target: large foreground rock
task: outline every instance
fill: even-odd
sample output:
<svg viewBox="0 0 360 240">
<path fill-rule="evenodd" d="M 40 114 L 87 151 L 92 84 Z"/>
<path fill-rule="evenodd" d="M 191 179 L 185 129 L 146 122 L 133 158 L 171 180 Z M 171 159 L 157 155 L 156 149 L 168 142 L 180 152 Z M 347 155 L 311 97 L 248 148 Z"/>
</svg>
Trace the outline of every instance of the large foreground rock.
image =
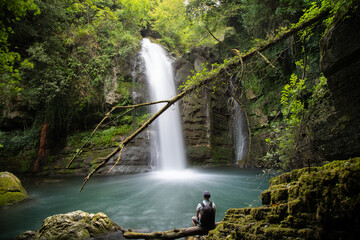
<svg viewBox="0 0 360 240">
<path fill-rule="evenodd" d="M 59 214 L 48 217 L 45 219 L 41 227 L 38 231 L 34 232 L 28 231 L 17 237 L 16 239 L 31 239 L 38 240 L 63 239 L 72 240 L 83 239 L 87 239 L 101 235 L 103 235 L 122 230 L 119 226 L 110 220 L 104 213 L 100 212 L 95 214 L 90 214 L 79 210 L 64 214 Z M 122 239 L 120 236 L 118 239 Z"/>
<path fill-rule="evenodd" d="M 319 239 L 329 240 L 348 239 L 359 239 L 360 231 L 360 158 L 356 158 L 343 161 L 336 161 L 328 164 L 322 167 L 312 168 L 310 170 L 306 168 L 283 174 L 270 180 L 270 188 L 264 191 L 261 195 L 263 206 L 255 208 L 229 209 L 223 220 L 217 227 L 217 228 L 209 233 L 208 239 L 232 239 L 255 240 L 302 239 L 302 240 Z"/>
<path fill-rule="evenodd" d="M 21 182 L 16 176 L 9 172 L 0 172 L 0 207 L 3 206 L 9 205 L 23 200 L 28 198 L 27 192 L 26 191 L 22 185 Z"/>
</svg>

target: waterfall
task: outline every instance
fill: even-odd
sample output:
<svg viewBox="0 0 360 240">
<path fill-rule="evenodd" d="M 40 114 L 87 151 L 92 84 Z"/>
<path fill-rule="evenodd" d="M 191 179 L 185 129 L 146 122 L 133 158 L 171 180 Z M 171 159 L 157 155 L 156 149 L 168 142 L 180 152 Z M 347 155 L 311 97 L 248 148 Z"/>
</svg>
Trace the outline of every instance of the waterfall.
<svg viewBox="0 0 360 240">
<path fill-rule="evenodd" d="M 234 141 L 235 155 L 235 159 L 238 163 L 246 157 L 248 153 L 248 149 L 249 145 L 247 124 L 245 115 L 241 109 L 241 107 L 235 100 L 234 103 L 234 118 L 233 122 L 234 132 Z"/>
<path fill-rule="evenodd" d="M 177 103 L 175 103 L 154 122 L 152 128 L 154 135 L 151 141 L 152 147 L 152 163 L 157 169 L 164 170 L 181 170 L 185 169 L 186 162 L 179 108 Z M 149 91 L 150 101 L 167 100 L 173 98 L 176 94 L 176 90 L 174 80 L 174 76 L 171 59 L 168 56 L 166 52 L 160 45 L 152 43 L 149 39 L 143 39 L 142 42 L 141 56 L 144 60 L 146 77 L 149 87 Z M 161 109 L 165 105 L 163 104 L 151 105 L 151 112 L 154 113 Z"/>
</svg>

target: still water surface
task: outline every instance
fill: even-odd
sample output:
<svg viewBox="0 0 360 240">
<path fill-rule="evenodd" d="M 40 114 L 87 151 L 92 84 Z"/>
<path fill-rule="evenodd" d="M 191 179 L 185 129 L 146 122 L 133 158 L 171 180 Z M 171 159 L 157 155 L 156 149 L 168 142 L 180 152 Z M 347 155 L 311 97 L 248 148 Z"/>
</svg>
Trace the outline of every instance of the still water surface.
<svg viewBox="0 0 360 240">
<path fill-rule="evenodd" d="M 92 213 L 103 212 L 108 215 L 110 219 L 125 229 L 130 228 L 135 230 L 156 231 L 187 227 L 191 226 L 191 218 L 195 213 L 196 206 L 202 199 L 202 194 L 204 190 L 210 191 L 212 195 L 211 200 L 215 202 L 217 207 L 216 221 L 220 221 L 224 216 L 227 209 L 261 205 L 259 197 L 261 192 L 268 187 L 269 177 L 261 176 L 261 171 L 242 169 L 223 168 L 217 169 L 198 170 L 193 169 L 180 172 L 158 173 L 154 172 L 135 175 L 104 177 L 94 177 L 88 182 L 83 191 L 79 192 L 82 182 L 82 177 L 28 179 L 23 183 L 31 199 L 14 206 L 0 209 L 0 239 L 9 239 L 27 230 L 35 230 L 39 228 L 46 217 L 56 214 L 80 210 Z"/>
</svg>

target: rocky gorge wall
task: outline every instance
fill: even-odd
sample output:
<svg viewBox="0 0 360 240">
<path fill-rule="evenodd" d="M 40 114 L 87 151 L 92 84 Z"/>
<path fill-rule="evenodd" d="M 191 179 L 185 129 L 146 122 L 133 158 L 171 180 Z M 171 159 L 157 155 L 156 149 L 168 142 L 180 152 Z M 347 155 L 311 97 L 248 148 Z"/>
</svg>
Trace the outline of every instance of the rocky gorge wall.
<svg viewBox="0 0 360 240">
<path fill-rule="evenodd" d="M 206 239 L 241 239 L 248 240 L 309 239 L 358 239 L 360 222 L 360 188 L 358 182 L 360 179 L 360 157 L 342 161 L 335 161 L 321 167 L 299 169 L 270 179 L 270 187 L 261 194 L 261 197 L 263 206 L 255 208 L 229 209 L 224 218 L 216 228 L 216 229 L 210 232 Z"/>
<path fill-rule="evenodd" d="M 321 43 L 321 70 L 327 78 L 328 87 L 331 94 L 330 99 L 318 106 L 310 120 L 311 141 L 300 140 L 299 146 L 303 152 L 312 157 L 315 164 L 320 164 L 325 160 L 343 159 L 360 156 L 360 93 L 360 84 L 359 77 L 360 73 L 359 10 L 344 18 L 339 16 L 334 25 L 328 30 Z M 226 93 L 212 93 L 212 89 L 206 87 L 184 98 L 180 103 L 187 156 L 189 165 L 223 165 L 235 163 L 234 152 L 234 140 L 232 123 L 234 114 L 230 101 L 231 97 Z M 279 104 L 280 94 L 271 97 L 258 95 L 254 89 L 248 88 L 245 92 L 243 100 L 247 109 L 252 131 L 251 156 L 239 164 L 245 166 L 262 166 L 260 160 L 270 149 L 265 140 L 273 135 L 269 126 L 274 116 L 264 111 L 265 106 Z M 125 78 L 129 85 L 129 91 L 132 96 L 134 103 L 147 102 L 146 82 L 142 67 L 135 58 L 115 65 L 107 77 L 103 94 L 106 101 L 110 106 L 115 104 L 123 98 L 123 93 L 117 91 L 119 78 Z M 56 152 L 56 156 L 51 156 L 43 162 L 44 166 L 40 171 L 44 174 L 70 174 L 83 175 L 95 167 L 99 157 L 106 156 L 112 148 L 100 147 L 83 151 L 81 158 L 70 169 L 66 169 L 66 162 L 75 149 L 66 148 Z M 219 49 L 204 47 L 194 47 L 190 52 L 174 60 L 174 71 L 177 88 L 183 84 L 192 71 L 199 71 L 206 62 L 210 64 L 219 61 Z M 126 148 L 120 165 L 114 169 L 113 173 L 136 173 L 150 170 L 151 153 L 149 147 L 149 132 L 145 132 Z M 5 170 L 14 170 L 29 171 L 37 154 L 33 152 L 25 157 L 2 159 L 2 165 L 6 167 L 13 167 Z M 89 114 L 88 125 L 99 120 L 99 116 L 92 118 Z M 140 115 L 148 111 L 144 109 L 136 113 Z M 115 160 L 111 160 L 108 164 L 107 171 Z"/>
<path fill-rule="evenodd" d="M 323 38 L 321 44 L 321 70 L 327 78 L 328 86 L 334 101 L 335 111 L 333 115 L 329 116 L 327 124 L 321 124 L 321 126 L 316 126 L 315 135 L 315 141 L 319 148 L 326 158 L 330 160 L 340 158 L 345 159 L 349 157 L 360 156 L 360 60 L 360 9 L 351 13 L 347 16 L 337 16 L 335 22 Z"/>
<path fill-rule="evenodd" d="M 235 163 L 234 156 L 234 152 L 232 126 L 232 109 L 229 103 L 230 96 L 226 94 L 213 93 L 213 89 L 205 87 L 186 97 L 181 102 L 181 113 L 183 122 L 184 134 L 184 139 L 186 147 L 188 161 L 190 165 L 225 165 Z M 217 61 L 219 57 L 216 49 L 205 47 L 195 47 L 187 54 L 175 61 L 174 65 L 175 77 L 178 86 L 184 84 L 193 71 L 198 71 L 202 70 L 203 66 L 207 66 Z"/>
<path fill-rule="evenodd" d="M 320 44 L 320 70 L 327 79 L 327 84 L 329 91 L 329 95 L 316 104 L 315 108 L 309 114 L 308 127 L 307 132 L 303 131 L 300 135 L 297 148 L 301 150 L 295 155 L 299 160 L 294 164 L 293 168 L 304 167 L 304 159 L 308 159 L 313 165 L 320 165 L 327 161 L 338 159 L 345 159 L 360 156 L 360 77 L 360 44 L 359 40 L 360 12 L 358 8 L 352 10 L 345 16 L 340 15 L 336 17 L 334 22 L 322 38 Z M 267 106 L 276 106 L 280 101 L 282 88 L 272 93 L 275 96 L 254 94 L 255 90 L 248 88 L 245 92 L 246 99 L 245 100 L 251 124 L 252 134 L 252 154 L 249 160 L 253 166 L 262 166 L 261 160 L 272 147 L 265 142 L 265 139 L 273 139 L 276 134 L 269 126 L 276 116 L 273 115 L 266 111 Z"/>
</svg>

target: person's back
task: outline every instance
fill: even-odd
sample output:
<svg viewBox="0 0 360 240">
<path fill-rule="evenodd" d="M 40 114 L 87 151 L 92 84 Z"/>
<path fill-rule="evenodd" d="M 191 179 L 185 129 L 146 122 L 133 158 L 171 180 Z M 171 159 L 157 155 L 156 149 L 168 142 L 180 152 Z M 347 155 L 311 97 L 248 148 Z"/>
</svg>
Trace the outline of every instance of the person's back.
<svg viewBox="0 0 360 240">
<path fill-rule="evenodd" d="M 215 223 L 216 207 L 215 203 L 210 201 L 209 199 L 211 195 L 208 191 L 205 191 L 203 195 L 204 199 L 201 203 L 198 204 L 196 210 L 196 216 L 192 218 L 192 222 L 194 226 L 198 225 L 207 228 L 213 228 L 215 227 Z"/>
<path fill-rule="evenodd" d="M 200 220 L 200 226 L 208 228 L 213 228 L 215 225 L 215 218 L 214 203 L 210 201 L 205 204 L 205 199 L 201 204 L 202 207 L 200 211 L 201 211 L 200 217 L 199 222 Z"/>
</svg>

